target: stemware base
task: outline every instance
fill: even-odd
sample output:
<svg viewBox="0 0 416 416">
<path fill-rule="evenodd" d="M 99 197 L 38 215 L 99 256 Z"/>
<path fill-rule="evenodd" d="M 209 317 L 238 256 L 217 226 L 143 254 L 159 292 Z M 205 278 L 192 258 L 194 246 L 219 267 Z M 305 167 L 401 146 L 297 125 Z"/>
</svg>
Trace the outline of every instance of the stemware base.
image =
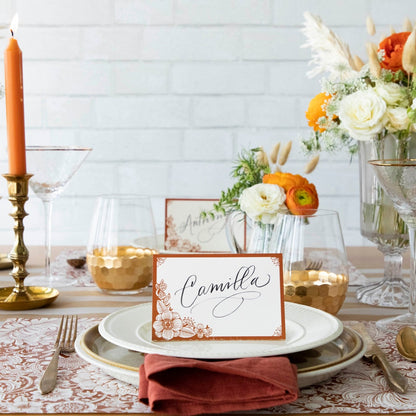
<svg viewBox="0 0 416 416">
<path fill-rule="evenodd" d="M 379 320 L 376 322 L 376 326 L 381 329 L 386 329 L 384 328 L 390 327 L 399 328 L 403 326 L 416 326 L 416 314 L 414 313 L 408 312 L 408 313 L 401 315 L 393 317 L 383 319 Z"/>
<path fill-rule="evenodd" d="M 49 287 L 29 286 L 25 286 L 27 297 L 17 298 L 10 302 L 10 297 L 13 293 L 14 287 L 8 287 L 0 288 L 0 310 L 26 310 L 39 308 L 47 305 L 53 302 L 57 298 L 59 294 L 58 290 Z"/>
<path fill-rule="evenodd" d="M 9 259 L 8 254 L 0 253 L 0 270 L 8 269 L 12 269 L 13 267 L 12 261 Z"/>
<path fill-rule="evenodd" d="M 77 279 L 71 277 L 71 278 L 59 275 L 60 276 L 53 276 L 50 278 L 48 278 L 44 275 L 31 274 L 25 279 L 25 283 L 29 284 L 33 286 L 63 287 L 72 286 L 77 285 Z"/>
<path fill-rule="evenodd" d="M 407 308 L 409 304 L 409 285 L 402 279 L 384 279 L 382 281 L 368 285 L 359 287 L 356 292 L 356 297 L 359 302 L 375 306 L 397 308 Z"/>
</svg>

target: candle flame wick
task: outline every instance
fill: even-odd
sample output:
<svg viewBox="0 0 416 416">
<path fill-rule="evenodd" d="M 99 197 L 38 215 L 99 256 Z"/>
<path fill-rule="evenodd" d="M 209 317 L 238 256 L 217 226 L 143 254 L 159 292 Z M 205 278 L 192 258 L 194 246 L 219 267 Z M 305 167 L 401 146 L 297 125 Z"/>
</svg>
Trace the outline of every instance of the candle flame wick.
<svg viewBox="0 0 416 416">
<path fill-rule="evenodd" d="M 10 25 L 10 31 L 13 38 L 16 31 L 17 31 L 18 25 L 18 14 L 16 13 L 13 18 Z"/>
</svg>

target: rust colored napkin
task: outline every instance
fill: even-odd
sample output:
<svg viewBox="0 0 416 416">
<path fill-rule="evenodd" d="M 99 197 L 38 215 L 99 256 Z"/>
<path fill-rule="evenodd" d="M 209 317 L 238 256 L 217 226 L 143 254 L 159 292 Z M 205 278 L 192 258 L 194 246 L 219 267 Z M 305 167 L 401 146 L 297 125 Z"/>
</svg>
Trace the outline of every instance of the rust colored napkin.
<svg viewBox="0 0 416 416">
<path fill-rule="evenodd" d="M 258 357 L 219 361 L 208 361 L 164 356 L 155 354 L 147 354 L 144 363 L 140 368 L 139 399 L 143 404 L 150 405 L 151 411 L 185 415 L 194 415 L 204 413 L 217 413 L 241 410 L 254 410 L 288 403 L 297 399 L 298 391 L 296 367 L 285 357 Z"/>
</svg>

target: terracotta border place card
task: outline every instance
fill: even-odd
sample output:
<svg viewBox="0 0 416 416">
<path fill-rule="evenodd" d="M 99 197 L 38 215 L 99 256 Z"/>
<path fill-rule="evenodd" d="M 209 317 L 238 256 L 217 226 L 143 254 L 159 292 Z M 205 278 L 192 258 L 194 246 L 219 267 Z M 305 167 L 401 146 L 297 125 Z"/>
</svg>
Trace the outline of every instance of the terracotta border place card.
<svg viewBox="0 0 416 416">
<path fill-rule="evenodd" d="M 278 340 L 285 339 L 285 328 L 283 290 L 282 255 L 278 254 L 188 254 L 159 254 L 154 256 L 153 263 L 152 337 L 153 341 L 251 339 L 269 339 Z"/>
<path fill-rule="evenodd" d="M 214 218 L 208 217 L 203 219 L 200 214 L 204 211 L 209 212 L 213 211 L 214 203 L 218 202 L 218 199 L 179 199 L 169 198 L 165 200 L 165 237 L 164 246 L 165 250 L 180 252 L 229 252 L 230 248 L 227 241 L 225 229 L 226 217 L 220 213 L 215 213 Z M 239 241 L 245 242 L 245 223 L 243 220 L 241 230 L 238 230 L 238 237 Z"/>
</svg>

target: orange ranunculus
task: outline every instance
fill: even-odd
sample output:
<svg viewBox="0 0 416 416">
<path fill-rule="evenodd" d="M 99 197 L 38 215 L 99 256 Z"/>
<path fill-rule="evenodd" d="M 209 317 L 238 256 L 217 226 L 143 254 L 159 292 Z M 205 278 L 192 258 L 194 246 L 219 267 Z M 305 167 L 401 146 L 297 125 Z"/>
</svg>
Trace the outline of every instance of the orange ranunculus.
<svg viewBox="0 0 416 416">
<path fill-rule="evenodd" d="M 319 199 L 314 185 L 310 183 L 307 184 L 293 187 L 287 192 L 286 199 L 286 205 L 290 212 L 295 215 L 310 215 L 316 212 L 318 208 L 319 204 Z"/>
<path fill-rule="evenodd" d="M 402 63 L 402 55 L 404 46 L 411 32 L 401 32 L 399 33 L 395 33 L 386 38 L 380 42 L 379 47 L 379 51 L 384 49 L 384 56 L 380 64 L 382 68 L 395 72 L 399 70 L 403 70 Z"/>
<path fill-rule="evenodd" d="M 309 183 L 307 179 L 300 175 L 294 175 L 290 173 L 277 172 L 270 174 L 265 174 L 263 177 L 263 183 L 274 184 L 278 185 L 284 189 L 287 194 L 289 189 L 295 186 L 305 185 Z"/>
<path fill-rule="evenodd" d="M 326 130 L 321 124 L 320 126 L 319 120 L 323 117 L 327 117 L 326 108 L 328 102 L 332 97 L 331 95 L 323 92 L 316 95 L 310 102 L 306 113 L 306 117 L 308 121 L 308 125 L 312 127 L 316 131 L 322 132 Z"/>
</svg>

